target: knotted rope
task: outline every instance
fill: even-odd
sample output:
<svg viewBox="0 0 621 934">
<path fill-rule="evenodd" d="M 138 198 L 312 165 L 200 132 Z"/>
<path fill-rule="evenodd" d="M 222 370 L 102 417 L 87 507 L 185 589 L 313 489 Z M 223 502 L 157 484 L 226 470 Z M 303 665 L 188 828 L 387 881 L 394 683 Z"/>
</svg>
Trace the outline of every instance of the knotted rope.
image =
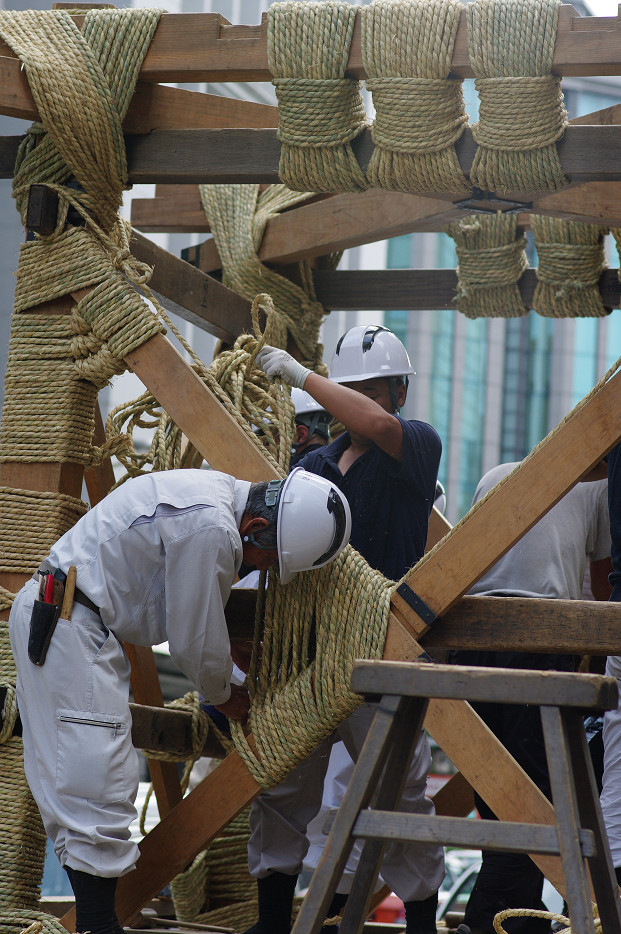
<svg viewBox="0 0 621 934">
<path fill-rule="evenodd" d="M 458 310 L 469 318 L 486 317 L 516 317 L 524 315 L 528 311 L 523 304 L 517 283 L 528 264 L 525 252 L 526 239 L 522 236 L 517 237 L 517 216 L 498 213 L 494 215 L 469 215 L 447 227 L 447 232 L 455 241 L 458 260 L 458 282 L 456 300 Z"/>
<path fill-rule="evenodd" d="M 279 104 L 279 122 L 278 137 L 282 141 L 279 174 L 283 183 L 294 191 L 363 191 L 369 186 L 353 152 L 351 142 L 364 130 L 366 119 L 358 81 L 344 77 L 356 16 L 356 7 L 339 0 L 300 3 L 289 1 L 271 5 L 268 11 L 268 63 Z"/>
<path fill-rule="evenodd" d="M 606 266 L 604 251 L 604 239 L 608 228 L 538 215 L 531 215 L 530 221 L 538 254 L 537 283 L 532 305 L 540 315 L 551 317 L 601 317 L 609 314 L 609 310 L 604 306 L 598 284 L 601 275 Z"/>
<path fill-rule="evenodd" d="M 466 5 L 468 29 L 469 56 L 476 78 L 475 85 L 480 97 L 479 122 L 472 127 L 473 135 L 478 144 L 470 174 L 471 181 L 482 189 L 493 192 L 555 190 L 567 185 L 555 145 L 562 135 L 568 122 L 559 77 L 551 74 L 560 0 L 479 0 Z"/>
<path fill-rule="evenodd" d="M 372 94 L 376 112 L 372 133 L 375 148 L 366 172 L 369 182 L 376 187 L 405 191 L 462 191 L 470 186 L 460 168 L 454 145 L 464 131 L 468 119 L 464 109 L 461 80 L 449 75 L 462 6 L 460 0 L 376 0 L 361 10 L 362 56 L 367 76 L 366 87 Z"/>
</svg>

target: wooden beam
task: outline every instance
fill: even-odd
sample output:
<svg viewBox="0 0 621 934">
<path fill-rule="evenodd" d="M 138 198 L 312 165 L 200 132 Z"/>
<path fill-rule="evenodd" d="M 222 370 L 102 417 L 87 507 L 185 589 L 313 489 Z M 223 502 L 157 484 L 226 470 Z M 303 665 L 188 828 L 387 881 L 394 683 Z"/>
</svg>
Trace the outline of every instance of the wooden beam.
<svg viewBox="0 0 621 934">
<path fill-rule="evenodd" d="M 235 292 L 223 286 L 220 282 L 168 252 L 137 232 L 132 231 L 131 250 L 135 257 L 153 267 L 153 275 L 148 285 L 165 308 L 227 343 L 233 343 L 239 334 L 252 330 L 250 303 Z"/>
<path fill-rule="evenodd" d="M 215 184 L 276 183 L 280 181 L 278 173 L 280 142 L 275 129 L 162 129 L 143 135 L 129 135 L 125 137 L 128 162 L 128 176 L 131 184 L 162 182 L 182 184 L 210 183 Z M 575 183 L 598 181 L 621 181 L 621 174 L 618 153 L 621 143 L 621 126 L 586 127 L 569 125 L 557 147 L 563 171 Z M 476 148 L 471 129 L 467 128 L 455 147 L 465 175 L 469 174 Z M 366 129 L 356 141 L 356 155 L 364 170 L 374 150 L 370 130 Z M 529 203 L 539 192 L 520 191 L 507 193 L 506 199 Z M 451 201 L 469 198 L 469 191 L 460 194 L 430 193 L 430 197 Z M 487 206 L 493 208 L 497 202 L 491 201 Z"/>
<path fill-rule="evenodd" d="M 531 652 L 606 655 L 621 654 L 621 606 L 611 602 L 505 597 L 466 596 L 446 614 L 419 640 L 426 651 L 454 649 Z M 233 589 L 226 607 L 227 625 L 230 635 L 239 638 L 253 637 L 257 590 Z"/>
<path fill-rule="evenodd" d="M 140 76 L 143 81 L 153 82 L 244 81 L 270 81 L 272 77 L 267 66 L 267 25 L 265 17 L 260 26 L 232 26 L 217 13 L 205 14 L 166 14 L 162 16 L 141 68 Z M 556 74 L 572 76 L 621 74 L 621 48 L 618 19 L 614 17 L 580 17 L 570 5 L 564 5 L 561 11 L 552 67 Z M 464 11 L 461 18 L 454 49 L 451 69 L 452 73 L 464 77 L 473 77 L 467 49 L 466 19 Z M 366 75 L 362 62 L 360 38 L 360 18 L 358 14 L 347 67 L 348 76 L 363 79 Z M 10 48 L 0 41 L 0 55 L 12 55 Z M 79 26 L 84 18 L 79 14 L 74 19 Z"/>
<path fill-rule="evenodd" d="M 415 195 L 371 190 L 360 194 L 346 193 L 318 202 L 306 204 L 273 218 L 268 222 L 258 255 L 263 263 L 289 263 L 420 230 L 441 230 L 453 220 L 459 220 L 463 215 L 463 211 L 445 202 Z M 198 246 L 189 248 L 184 254 L 188 260 L 205 272 L 212 272 L 222 266 L 213 238 Z"/>
<path fill-rule="evenodd" d="M 278 111 L 276 107 L 269 105 L 139 81 L 128 109 L 123 125 L 127 133 L 146 133 L 156 129 L 224 127 L 276 127 L 278 123 Z M 0 111 L 3 115 L 37 121 L 40 117 L 29 87 L 26 74 L 19 61 L 0 40 Z"/>
<path fill-rule="evenodd" d="M 454 309 L 457 287 L 457 271 L 452 269 L 413 270 L 409 269 L 391 269 L 387 270 L 358 270 L 354 271 L 316 270 L 313 275 L 318 299 L 329 310 L 366 309 L 407 310 Z M 599 287 L 604 305 L 609 308 L 619 308 L 621 300 L 621 286 L 616 269 L 606 269 L 600 278 Z M 524 272 L 518 283 L 521 296 L 526 308 L 532 308 L 537 279 L 537 269 L 531 268 Z"/>
</svg>

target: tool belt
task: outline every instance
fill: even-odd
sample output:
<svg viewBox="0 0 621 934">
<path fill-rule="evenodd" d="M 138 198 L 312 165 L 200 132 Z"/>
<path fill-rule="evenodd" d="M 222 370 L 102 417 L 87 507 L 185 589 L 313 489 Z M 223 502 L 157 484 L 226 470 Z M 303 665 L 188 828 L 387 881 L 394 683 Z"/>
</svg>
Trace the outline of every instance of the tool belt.
<svg viewBox="0 0 621 934">
<path fill-rule="evenodd" d="M 44 664 L 47 653 L 57 622 L 63 610 L 65 618 L 71 619 L 71 609 L 74 602 L 78 602 L 99 615 L 99 608 L 81 591 L 75 585 L 75 567 L 68 583 L 66 574 L 59 569 L 52 568 L 45 562 L 38 570 L 39 588 L 38 597 L 34 602 L 30 623 L 28 647 L 28 656 L 33 664 L 40 666 Z"/>
</svg>

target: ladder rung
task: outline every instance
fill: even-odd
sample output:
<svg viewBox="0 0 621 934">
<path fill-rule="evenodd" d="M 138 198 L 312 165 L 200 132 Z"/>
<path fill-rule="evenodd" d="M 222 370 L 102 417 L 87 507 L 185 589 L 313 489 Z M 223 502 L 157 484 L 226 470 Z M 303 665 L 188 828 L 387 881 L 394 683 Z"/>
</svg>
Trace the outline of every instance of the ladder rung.
<svg viewBox="0 0 621 934">
<path fill-rule="evenodd" d="M 408 814 L 389 811 L 365 810 L 360 812 L 351 834 L 356 838 L 381 839 L 396 841 L 417 841 L 462 846 L 468 848 L 555 855 L 560 853 L 557 830 L 555 826 L 522 823 Z M 582 857 L 593 857 L 596 853 L 593 832 L 580 828 L 579 835 Z"/>
</svg>

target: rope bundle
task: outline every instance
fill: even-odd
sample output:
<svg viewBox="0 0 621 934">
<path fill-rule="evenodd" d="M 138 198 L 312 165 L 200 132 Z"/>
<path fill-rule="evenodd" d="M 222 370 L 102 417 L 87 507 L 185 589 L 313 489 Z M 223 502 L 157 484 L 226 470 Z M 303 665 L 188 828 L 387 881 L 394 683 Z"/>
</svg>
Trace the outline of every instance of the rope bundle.
<svg viewBox="0 0 621 934">
<path fill-rule="evenodd" d="M 567 121 L 559 77 L 551 74 L 560 0 L 478 0 L 467 5 L 469 57 L 476 77 L 475 85 L 480 97 L 479 122 L 471 127 L 478 146 L 470 174 L 472 183 L 487 191 L 533 191 L 558 189 L 566 185 L 555 144 L 563 134 Z"/>
<path fill-rule="evenodd" d="M 551 317 L 600 317 L 608 314 L 609 310 L 604 306 L 598 286 L 599 279 L 606 266 L 604 254 L 604 239 L 607 229 L 598 226 L 531 214 L 531 228 L 535 236 L 535 244 L 538 252 L 537 285 L 532 305 L 540 315 Z"/>
<path fill-rule="evenodd" d="M 251 696 L 251 707 L 248 725 L 252 731 L 257 754 L 251 749 L 238 722 L 231 722 L 234 743 L 257 782 L 266 787 L 274 786 L 324 738 L 361 703 L 362 698 L 350 690 L 350 675 L 355 658 L 381 658 L 387 629 L 391 595 L 397 585 L 370 568 L 357 552 L 348 547 L 326 567 L 297 575 L 285 588 L 278 585 L 276 573 L 270 573 L 267 591 L 259 590 L 257 620 L 261 622 L 265 599 L 264 628 L 257 626 L 252 666 L 247 679 Z"/>
<path fill-rule="evenodd" d="M 455 240 L 458 259 L 458 281 L 456 303 L 459 311 L 470 318 L 485 317 L 517 317 L 525 315 L 528 311 L 523 304 L 517 283 L 527 266 L 525 249 L 526 241 L 523 236 L 517 237 L 517 216 L 498 213 L 494 215 L 469 215 L 447 227 L 447 233 Z"/>
<path fill-rule="evenodd" d="M 462 93 L 462 81 L 449 76 L 462 4 L 457 0 L 376 0 L 361 10 L 362 52 L 367 77 L 366 86 L 372 94 L 377 116 L 371 130 L 375 148 L 366 172 L 369 182 L 376 187 L 405 191 L 460 191 L 469 187 L 461 170 L 454 146 L 467 125 Z"/>
<path fill-rule="evenodd" d="M 271 5 L 268 11 L 268 62 L 279 104 L 279 137 L 282 144 L 279 171 L 280 178 L 289 189 L 301 191 L 362 191 L 369 186 L 354 154 L 350 144 L 366 126 L 366 119 L 357 81 L 344 77 L 357 9 L 349 3 L 331 0 L 300 3 L 289 1 Z"/>
</svg>

